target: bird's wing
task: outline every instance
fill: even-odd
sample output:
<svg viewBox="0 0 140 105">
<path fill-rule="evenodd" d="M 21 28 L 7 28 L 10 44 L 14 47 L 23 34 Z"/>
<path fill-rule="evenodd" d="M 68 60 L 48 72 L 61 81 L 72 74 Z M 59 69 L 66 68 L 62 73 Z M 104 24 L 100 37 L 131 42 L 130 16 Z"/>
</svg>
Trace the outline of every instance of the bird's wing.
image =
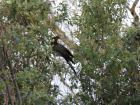
<svg viewBox="0 0 140 105">
<path fill-rule="evenodd" d="M 61 49 L 62 53 L 64 53 L 72 57 L 73 59 L 73 55 L 72 54 L 67 48 L 60 44 L 57 44 L 57 45 L 60 51 Z"/>
</svg>

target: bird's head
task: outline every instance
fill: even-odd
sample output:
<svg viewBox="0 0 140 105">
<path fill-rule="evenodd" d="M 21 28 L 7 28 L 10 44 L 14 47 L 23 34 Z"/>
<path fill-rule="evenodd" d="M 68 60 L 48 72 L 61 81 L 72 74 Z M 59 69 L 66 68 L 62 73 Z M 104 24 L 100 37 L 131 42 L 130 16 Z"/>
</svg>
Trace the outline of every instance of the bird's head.
<svg viewBox="0 0 140 105">
<path fill-rule="evenodd" d="M 54 38 L 53 36 L 54 41 L 56 41 L 61 38 L 59 36 L 55 36 Z"/>
<path fill-rule="evenodd" d="M 52 38 L 53 40 L 54 41 L 50 44 L 56 44 L 59 38 L 60 40 L 60 37 L 58 36 L 56 36 Z"/>
</svg>

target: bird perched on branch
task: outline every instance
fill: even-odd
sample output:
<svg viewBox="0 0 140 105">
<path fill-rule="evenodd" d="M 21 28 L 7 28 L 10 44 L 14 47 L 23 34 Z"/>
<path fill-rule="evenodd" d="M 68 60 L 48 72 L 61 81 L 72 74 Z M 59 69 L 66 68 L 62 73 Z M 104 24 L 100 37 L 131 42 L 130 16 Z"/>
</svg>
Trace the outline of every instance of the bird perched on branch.
<svg viewBox="0 0 140 105">
<path fill-rule="evenodd" d="M 75 70 L 74 69 L 74 68 L 71 63 L 75 64 L 74 60 L 73 62 L 73 57 L 74 57 L 70 51 L 63 45 L 59 43 L 58 44 L 58 39 L 60 39 L 60 37 L 59 36 L 53 37 L 53 40 L 55 41 L 51 42 L 52 48 L 52 50 L 56 52 L 59 56 L 63 57 L 69 65 L 73 71 L 75 75 L 77 74 Z"/>
</svg>

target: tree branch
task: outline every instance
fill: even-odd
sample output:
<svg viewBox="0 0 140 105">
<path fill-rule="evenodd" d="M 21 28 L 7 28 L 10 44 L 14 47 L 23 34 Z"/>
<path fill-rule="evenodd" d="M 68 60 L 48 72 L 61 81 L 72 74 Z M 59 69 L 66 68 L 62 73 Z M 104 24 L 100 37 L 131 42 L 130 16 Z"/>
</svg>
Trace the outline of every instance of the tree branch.
<svg viewBox="0 0 140 105">
<path fill-rule="evenodd" d="M 131 13 L 134 18 L 134 23 L 133 21 L 134 25 L 136 25 L 137 26 L 139 22 L 139 17 L 136 12 L 135 10 L 137 3 L 138 5 L 139 0 L 135 0 L 131 8 L 128 7 L 128 9 L 129 9 Z"/>
</svg>

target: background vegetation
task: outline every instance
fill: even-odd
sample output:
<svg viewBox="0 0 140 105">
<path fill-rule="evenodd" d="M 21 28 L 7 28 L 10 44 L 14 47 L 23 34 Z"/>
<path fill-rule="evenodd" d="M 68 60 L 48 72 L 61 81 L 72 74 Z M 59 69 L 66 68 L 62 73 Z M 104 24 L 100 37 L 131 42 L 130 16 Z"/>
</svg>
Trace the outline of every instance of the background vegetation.
<svg viewBox="0 0 140 105">
<path fill-rule="evenodd" d="M 36 0 L 1 0 L 0 5 L 0 104 L 9 105 L 139 105 L 140 101 L 140 31 L 139 16 L 136 10 L 139 0 L 132 1 L 132 6 L 129 6 L 129 1 L 125 0 L 82 0 L 72 1 L 68 3 L 66 1 L 61 3 L 57 6 L 53 5 L 59 1 L 50 2 L 52 1 Z M 75 68 L 79 77 L 74 76 L 73 72 L 62 58 L 57 58 L 53 53 L 51 45 L 52 37 L 57 35 L 60 36 L 61 40 L 74 52 L 74 58 L 77 63 Z M 53 82 L 56 75 L 59 80 L 71 91 L 66 94 L 62 93 L 63 88 Z M 131 25 L 124 24 L 126 19 L 129 19 L 128 11 L 133 18 Z M 79 46 L 75 42 L 75 38 L 79 38 Z M 68 7 L 72 4 L 75 9 Z M 61 25 L 66 29 L 61 29 Z"/>
</svg>

